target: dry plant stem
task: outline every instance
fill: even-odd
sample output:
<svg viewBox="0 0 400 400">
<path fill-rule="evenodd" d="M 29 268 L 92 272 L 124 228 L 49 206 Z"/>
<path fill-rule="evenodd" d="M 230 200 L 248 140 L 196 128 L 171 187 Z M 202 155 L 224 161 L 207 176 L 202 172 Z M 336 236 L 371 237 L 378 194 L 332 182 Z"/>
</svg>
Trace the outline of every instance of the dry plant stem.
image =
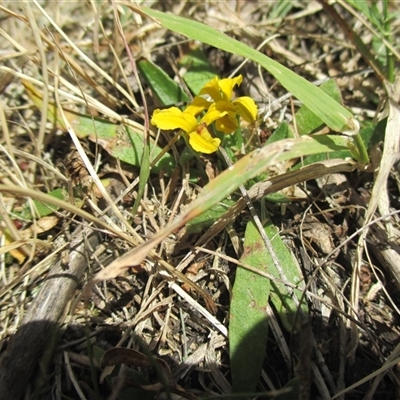
<svg viewBox="0 0 400 400">
<path fill-rule="evenodd" d="M 58 78 L 56 75 L 55 80 L 55 95 L 56 103 L 58 107 L 65 126 L 76 148 L 90 175 L 104 199 L 111 208 L 118 220 L 122 222 L 126 228 L 128 232 L 140 242 L 141 238 L 123 216 L 121 212 L 116 205 L 110 195 L 105 188 L 91 163 L 76 134 L 66 117 L 64 111 L 61 106 L 58 89 Z"/>
<path fill-rule="evenodd" d="M 377 175 L 376 176 L 367 211 L 364 218 L 364 223 L 367 224 L 371 221 L 378 207 L 381 215 L 385 215 L 389 213 L 389 202 L 387 188 L 387 182 L 390 171 L 395 163 L 400 158 L 398 128 L 400 124 L 400 109 L 398 105 L 398 101 L 400 96 L 400 78 L 398 78 L 394 84 L 386 84 L 386 88 L 388 96 L 388 119 L 385 134 L 385 138 L 382 157 Z M 355 312 L 354 316 L 357 317 L 359 298 L 359 285 L 360 279 L 359 275 L 362 262 L 363 253 L 366 243 L 366 239 L 368 232 L 366 228 L 359 237 L 354 270 L 352 276 L 351 299 L 353 308 Z M 350 357 L 354 359 L 358 341 L 358 328 L 353 322 L 351 325 L 351 333 L 352 345 L 350 353 Z M 394 251 L 386 251 L 380 255 L 385 259 L 389 259 L 393 258 L 399 260 L 400 254 Z M 387 225 L 387 236 L 383 243 L 387 243 L 390 238 L 392 230 L 389 222 Z M 399 284 L 398 272 L 391 271 L 396 279 Z M 397 270 L 399 264 L 393 268 Z"/>
<path fill-rule="evenodd" d="M 143 87 L 142 87 L 137 68 L 136 63 L 134 59 L 128 43 L 124 34 L 120 19 L 118 15 L 117 8 L 114 0 L 110 0 L 113 6 L 114 16 L 114 20 L 119 33 L 122 40 L 124 44 L 126 52 L 129 58 L 133 73 L 134 76 L 138 85 L 144 110 L 144 116 L 145 128 L 143 133 L 144 135 L 144 143 L 146 142 L 149 131 L 149 115 L 147 106 L 147 102 Z"/>
<path fill-rule="evenodd" d="M 381 82 L 385 82 L 385 77 L 382 71 L 382 67 L 376 59 L 358 36 L 332 5 L 328 4 L 327 0 L 317 0 L 322 6 L 325 11 L 336 23 L 343 31 L 348 39 L 352 42 L 366 62 L 374 71 L 377 76 Z"/>
<path fill-rule="evenodd" d="M 39 33 L 41 31 L 37 25 L 36 21 L 29 2 L 23 2 L 22 4 L 28 19 L 28 23 L 31 28 L 32 34 L 35 40 L 38 52 L 40 55 L 40 66 L 42 70 L 43 88 L 43 105 L 41 111 L 41 119 L 38 133 L 35 145 L 35 154 L 40 158 L 44 141 L 47 119 L 47 115 L 49 104 L 49 81 L 47 61 L 47 56 L 45 50 L 44 45 Z M 35 174 L 37 165 L 32 163 L 31 168 L 32 178 Z"/>
<path fill-rule="evenodd" d="M 50 23 L 60 35 L 71 47 L 79 56 L 82 60 L 86 62 L 89 67 L 93 68 L 94 71 L 102 76 L 111 84 L 118 90 L 120 91 L 122 95 L 130 101 L 135 107 L 139 108 L 139 107 L 134 99 L 130 97 L 129 93 L 124 89 L 110 76 L 93 61 L 84 53 L 80 50 L 78 46 L 74 43 L 70 39 L 61 29 L 51 18 L 46 12 L 39 4 L 36 0 L 32 0 L 43 15 Z M 87 74 L 83 71 L 82 76 L 87 77 Z M 94 87 L 98 90 L 98 85 L 94 83 Z M 106 92 L 104 97 L 109 98 L 109 96 Z M 46 40 L 47 38 L 42 36 L 42 38 Z"/>
<path fill-rule="evenodd" d="M 86 400 L 86 397 L 85 397 L 73 372 L 70 361 L 68 356 L 68 352 L 64 351 L 64 362 L 66 366 L 66 369 L 68 373 L 68 376 L 72 383 L 80 399 L 81 400 Z"/>
<path fill-rule="evenodd" d="M 344 390 L 334 395 L 330 400 L 333 400 L 352 390 L 365 383 L 370 381 L 373 378 L 379 375 L 388 370 L 396 365 L 400 362 L 399 358 L 396 359 L 386 363 L 385 365 L 367 376 L 363 378 L 354 384 L 348 387 Z"/>
<path fill-rule="evenodd" d="M 67 269 L 59 260 L 54 266 L 45 281 L 38 295 L 30 306 L 27 314 L 17 332 L 12 338 L 0 363 L 0 400 L 17 400 L 21 398 L 37 366 L 37 362 L 46 351 L 52 352 L 56 344 L 55 338 L 59 330 L 60 324 L 68 303 L 71 299 L 88 265 L 88 258 L 85 250 L 88 244 L 93 248 L 99 245 L 99 237 L 95 231 L 86 229 L 79 226 L 73 234 L 74 238 L 71 243 L 71 251 L 69 255 L 69 263 Z"/>
<path fill-rule="evenodd" d="M 374 396 L 376 390 L 380 382 L 381 381 L 388 371 L 388 369 L 386 369 L 386 365 L 395 360 L 399 361 L 400 351 L 400 345 L 397 345 L 396 347 L 391 354 L 390 354 L 385 363 L 381 368 L 381 373 L 375 377 L 374 381 L 369 390 L 367 394 L 364 396 L 363 400 L 372 400 Z M 399 387 L 398 383 L 397 382 L 397 387 Z"/>
</svg>

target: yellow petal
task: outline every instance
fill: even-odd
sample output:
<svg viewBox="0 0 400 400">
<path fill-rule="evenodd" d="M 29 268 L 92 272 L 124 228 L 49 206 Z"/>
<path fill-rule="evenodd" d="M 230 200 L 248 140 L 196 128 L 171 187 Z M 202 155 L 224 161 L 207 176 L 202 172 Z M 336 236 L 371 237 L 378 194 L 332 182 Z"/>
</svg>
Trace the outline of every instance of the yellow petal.
<svg viewBox="0 0 400 400">
<path fill-rule="evenodd" d="M 227 115 L 215 121 L 215 125 L 217 130 L 226 134 L 229 134 L 233 132 L 237 129 L 238 125 L 238 123 L 236 117 L 232 117 L 232 116 Z"/>
<path fill-rule="evenodd" d="M 228 101 L 230 101 L 232 97 L 234 85 L 240 85 L 242 81 L 242 75 L 239 75 L 238 77 L 232 78 L 221 79 L 219 82 L 219 87 L 223 95 L 223 100 Z"/>
<path fill-rule="evenodd" d="M 208 125 L 215 121 L 216 126 L 217 130 L 226 134 L 230 134 L 236 129 L 238 125 L 236 117 L 237 113 L 235 108 L 231 102 L 219 101 L 211 105 L 208 111 L 202 119 Z"/>
<path fill-rule="evenodd" d="M 221 141 L 217 138 L 213 138 L 207 129 L 207 128 L 203 127 L 200 131 L 197 130 L 193 132 L 189 133 L 189 143 L 194 150 L 202 153 L 209 154 L 213 153 L 217 150 L 219 146 Z M 199 125 L 199 129 L 202 127 Z"/>
<path fill-rule="evenodd" d="M 223 100 L 220 90 L 218 78 L 217 76 L 210 81 L 206 84 L 204 86 L 199 93 L 200 95 L 205 94 L 209 95 L 214 101 L 218 101 Z"/>
<path fill-rule="evenodd" d="M 208 109 L 211 103 L 202 97 L 200 96 L 196 96 L 191 104 L 189 104 L 187 108 L 183 111 L 189 113 L 195 116 L 199 114 L 206 109 Z"/>
<path fill-rule="evenodd" d="M 196 129 L 197 127 L 197 120 L 192 114 L 183 112 L 176 107 L 171 107 L 171 108 L 163 110 L 156 109 L 153 114 L 151 120 L 151 124 L 161 129 L 168 130 L 178 129 L 179 128 L 183 130 L 188 133 Z"/>
<path fill-rule="evenodd" d="M 232 102 L 232 103 L 235 107 L 237 114 L 239 114 L 242 118 L 248 122 L 252 122 L 256 120 L 258 110 L 256 105 L 253 99 L 247 96 L 243 96 L 238 98 Z"/>
<path fill-rule="evenodd" d="M 204 123 L 208 126 L 209 125 L 215 121 L 223 117 L 227 114 L 227 111 L 217 109 L 215 106 L 215 103 L 213 103 L 207 112 L 202 118 L 200 122 L 200 123 Z"/>
</svg>

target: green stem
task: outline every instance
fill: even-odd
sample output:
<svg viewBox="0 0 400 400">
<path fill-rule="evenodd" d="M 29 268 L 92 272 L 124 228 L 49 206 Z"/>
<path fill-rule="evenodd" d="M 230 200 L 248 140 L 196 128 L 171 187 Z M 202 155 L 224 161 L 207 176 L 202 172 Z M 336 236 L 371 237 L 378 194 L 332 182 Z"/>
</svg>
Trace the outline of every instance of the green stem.
<svg viewBox="0 0 400 400">
<path fill-rule="evenodd" d="M 362 139 L 360 134 L 358 133 L 353 137 L 357 153 L 359 153 L 356 155 L 357 161 L 358 161 L 362 164 L 365 165 L 369 163 L 369 157 L 364 143 Z"/>
<path fill-rule="evenodd" d="M 382 12 L 383 16 L 383 21 L 384 35 L 387 40 L 392 44 L 391 37 L 391 27 L 389 17 L 388 6 L 388 2 L 389 1 L 385 0 L 382 2 L 383 6 Z M 386 75 L 389 82 L 393 83 L 395 78 L 394 74 L 394 70 L 395 66 L 393 54 L 390 49 L 386 47 L 386 62 L 387 60 L 386 68 Z"/>
</svg>

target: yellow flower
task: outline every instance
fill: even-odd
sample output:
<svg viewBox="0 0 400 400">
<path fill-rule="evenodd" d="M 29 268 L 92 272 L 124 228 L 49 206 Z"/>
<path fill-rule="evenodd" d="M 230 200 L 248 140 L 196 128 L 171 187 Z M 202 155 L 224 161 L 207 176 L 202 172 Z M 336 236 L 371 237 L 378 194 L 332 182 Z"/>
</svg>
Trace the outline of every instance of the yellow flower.
<svg viewBox="0 0 400 400">
<path fill-rule="evenodd" d="M 233 88 L 237 85 L 240 85 L 242 81 L 242 75 L 237 76 L 239 77 L 222 79 L 220 80 L 216 77 L 206 84 L 185 111 L 197 116 L 202 111 L 207 110 L 210 114 L 209 118 L 212 122 L 216 120 L 216 129 L 227 134 L 232 133 L 238 126 L 237 115 L 241 116 L 245 121 L 250 122 L 255 121 L 257 114 L 257 107 L 253 99 L 247 96 L 240 97 L 232 101 Z M 211 97 L 213 101 L 206 100 L 202 95 L 207 95 Z M 225 114 L 221 117 L 221 113 Z"/>
<path fill-rule="evenodd" d="M 188 134 L 189 143 L 194 150 L 200 152 L 207 154 L 211 154 L 217 150 L 220 144 L 220 139 L 212 137 L 207 128 L 208 125 L 213 122 L 209 117 L 212 115 L 205 114 L 199 123 L 192 113 L 186 111 L 182 111 L 176 107 L 172 107 L 164 110 L 155 109 L 151 119 L 151 123 L 158 128 L 166 130 L 181 129 Z M 218 110 L 212 114 L 213 118 L 217 116 Z M 224 112 L 219 114 L 220 117 L 225 115 Z"/>
<path fill-rule="evenodd" d="M 215 152 L 218 148 L 221 141 L 217 138 L 213 138 L 207 128 L 210 124 L 214 123 L 217 130 L 226 134 L 234 132 L 238 127 L 238 115 L 249 123 L 255 121 L 257 114 L 257 107 L 254 101 L 250 97 L 244 96 L 231 101 L 233 90 L 236 85 L 240 85 L 242 81 L 242 75 L 237 76 L 239 77 L 223 79 L 220 80 L 216 77 L 207 83 L 199 93 L 183 112 L 179 109 L 175 107 L 163 110 L 155 110 L 151 119 L 151 123 L 161 129 L 170 130 L 180 128 L 188 135 L 189 143 L 196 151 L 209 154 Z M 206 112 L 198 123 L 196 116 L 206 110 Z M 212 101 L 207 100 L 204 96 L 208 96 Z"/>
</svg>

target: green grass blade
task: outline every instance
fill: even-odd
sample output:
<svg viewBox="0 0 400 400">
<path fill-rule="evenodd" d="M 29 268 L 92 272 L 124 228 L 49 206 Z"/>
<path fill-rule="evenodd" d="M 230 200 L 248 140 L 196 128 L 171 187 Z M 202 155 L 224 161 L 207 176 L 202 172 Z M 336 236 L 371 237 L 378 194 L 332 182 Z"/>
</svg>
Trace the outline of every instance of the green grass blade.
<svg viewBox="0 0 400 400">
<path fill-rule="evenodd" d="M 339 132 L 347 132 L 356 133 L 358 130 L 358 124 L 354 119 L 350 112 L 330 97 L 320 89 L 282 65 L 261 53 L 213 28 L 199 22 L 181 17 L 176 15 L 168 14 L 145 7 L 141 9 L 149 16 L 153 18 L 164 27 L 193 39 L 203 42 L 228 52 L 236 54 L 250 59 L 259 64 L 267 70 L 289 91 L 321 119 L 332 129 Z"/>
</svg>

